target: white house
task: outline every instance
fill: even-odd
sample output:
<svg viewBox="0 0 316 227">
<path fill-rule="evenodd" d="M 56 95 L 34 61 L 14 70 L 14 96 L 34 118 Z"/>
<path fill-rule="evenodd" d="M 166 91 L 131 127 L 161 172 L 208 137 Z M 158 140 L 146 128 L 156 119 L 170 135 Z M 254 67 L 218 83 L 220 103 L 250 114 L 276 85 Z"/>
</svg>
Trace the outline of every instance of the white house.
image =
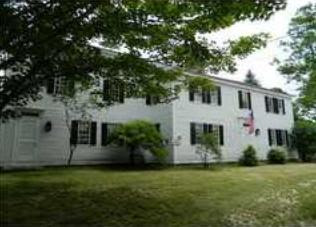
<svg viewBox="0 0 316 227">
<path fill-rule="evenodd" d="M 37 166 L 46 165 L 64 165 L 69 155 L 69 142 L 70 138 L 77 141 L 78 145 L 73 157 L 73 164 L 123 163 L 128 161 L 128 155 L 127 150 L 109 145 L 105 146 L 107 137 L 117 124 L 136 119 L 146 119 L 155 123 L 166 139 L 166 145 L 169 151 L 168 162 L 173 164 L 186 163 L 197 163 L 202 161 L 196 151 L 199 135 L 204 132 L 216 131 L 218 133 L 224 161 L 237 161 L 241 155 L 243 149 L 249 144 L 253 145 L 256 149 L 260 159 L 265 159 L 269 149 L 274 146 L 287 146 L 289 142 L 289 134 L 294 122 L 290 95 L 255 86 L 250 86 L 240 82 L 212 77 L 216 85 L 216 90 L 211 92 L 193 91 L 182 91 L 177 100 L 167 104 L 155 104 L 155 100 L 152 96 L 145 99 L 125 99 L 117 92 L 119 103 L 107 109 L 100 111 L 92 111 L 92 121 L 84 121 L 78 116 L 72 116 L 71 134 L 66 126 L 65 119 L 65 113 L 63 105 L 54 101 L 52 95 L 44 95 L 43 99 L 29 105 L 25 108 L 20 109 L 22 117 L 0 125 L 0 166 L 4 167 L 25 166 L 33 165 Z M 50 93 L 58 93 L 62 82 L 56 79 L 46 91 Z M 253 113 L 254 131 L 249 134 L 249 127 L 245 124 L 251 113 Z M 155 160 L 150 154 L 145 153 L 145 161 L 150 162 Z"/>
</svg>

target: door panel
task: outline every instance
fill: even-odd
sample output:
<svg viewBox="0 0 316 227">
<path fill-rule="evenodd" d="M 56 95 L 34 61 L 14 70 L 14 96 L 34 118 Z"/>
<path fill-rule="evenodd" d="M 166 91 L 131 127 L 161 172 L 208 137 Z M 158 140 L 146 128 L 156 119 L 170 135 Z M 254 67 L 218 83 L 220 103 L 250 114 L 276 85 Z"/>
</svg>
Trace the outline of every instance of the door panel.
<svg viewBox="0 0 316 227">
<path fill-rule="evenodd" d="M 17 161 L 28 162 L 32 162 L 36 161 L 37 138 L 37 117 L 27 116 L 23 116 L 20 120 L 18 127 L 17 147 L 16 154 Z"/>
</svg>

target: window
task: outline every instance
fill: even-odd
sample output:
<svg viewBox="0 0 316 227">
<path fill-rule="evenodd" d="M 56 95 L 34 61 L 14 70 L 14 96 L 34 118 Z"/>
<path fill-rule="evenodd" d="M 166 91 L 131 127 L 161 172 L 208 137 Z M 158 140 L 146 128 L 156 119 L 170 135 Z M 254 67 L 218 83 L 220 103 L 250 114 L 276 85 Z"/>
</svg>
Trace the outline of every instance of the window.
<svg viewBox="0 0 316 227">
<path fill-rule="evenodd" d="M 103 99 L 105 102 L 106 100 L 108 104 L 112 104 L 113 102 L 124 103 L 124 99 L 125 93 L 124 85 L 119 81 L 114 81 L 104 80 L 103 83 Z"/>
<path fill-rule="evenodd" d="M 239 90 L 238 92 L 239 106 L 240 109 L 250 109 L 250 110 L 252 109 L 251 100 L 251 93 L 249 92 L 247 92 Z"/>
<path fill-rule="evenodd" d="M 146 105 L 155 105 L 159 103 L 160 101 L 159 97 L 157 96 L 151 95 L 147 95 L 146 98 Z"/>
<path fill-rule="evenodd" d="M 108 140 L 110 136 L 114 131 L 120 124 L 121 123 L 102 123 L 101 130 L 102 128 L 101 138 L 101 142 L 102 146 L 106 146 L 107 145 L 109 141 Z"/>
<path fill-rule="evenodd" d="M 71 139 L 71 144 L 86 144 L 95 145 L 96 143 L 96 128 L 97 130 L 96 122 L 86 121 L 79 121 L 75 120 L 71 122 L 71 136 L 70 141 Z"/>
<path fill-rule="evenodd" d="M 88 122 L 80 121 L 78 125 L 78 144 L 89 144 L 90 138 L 90 122 Z"/>
<path fill-rule="evenodd" d="M 266 112 L 269 112 L 277 114 L 284 114 L 286 113 L 285 108 L 285 103 L 283 99 L 274 98 L 266 96 L 265 95 L 265 100 Z"/>
<path fill-rule="evenodd" d="M 287 130 L 275 129 L 268 129 L 268 135 L 269 145 L 272 146 L 289 146 L 289 138 Z"/>
<path fill-rule="evenodd" d="M 215 90 L 196 89 L 192 89 L 192 87 L 189 91 L 189 101 L 193 102 L 197 102 L 215 105 L 221 105 L 221 87 L 217 86 Z"/>
<path fill-rule="evenodd" d="M 200 142 L 200 139 L 203 134 L 210 133 L 215 133 L 217 136 L 218 134 L 219 143 L 220 145 L 224 145 L 224 135 L 223 126 L 221 125 L 212 124 L 200 123 L 191 123 L 190 125 L 190 129 L 191 143 L 192 145 L 201 143 Z"/>
<path fill-rule="evenodd" d="M 48 80 L 47 85 L 47 93 L 49 94 L 58 95 L 63 94 L 68 85 L 69 87 L 69 89 L 71 89 L 70 84 L 71 86 L 70 81 L 68 84 L 67 82 L 65 77 L 56 77 L 58 78 L 53 78 Z"/>
</svg>

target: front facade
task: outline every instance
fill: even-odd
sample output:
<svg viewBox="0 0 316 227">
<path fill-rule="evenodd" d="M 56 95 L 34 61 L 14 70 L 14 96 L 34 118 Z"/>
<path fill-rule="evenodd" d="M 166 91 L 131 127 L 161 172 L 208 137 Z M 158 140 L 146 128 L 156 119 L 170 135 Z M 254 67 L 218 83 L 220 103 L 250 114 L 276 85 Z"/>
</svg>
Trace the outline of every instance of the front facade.
<svg viewBox="0 0 316 227">
<path fill-rule="evenodd" d="M 53 96 L 45 94 L 43 99 L 31 104 L 26 108 L 19 109 L 22 117 L 0 125 L 0 167 L 26 166 L 61 165 L 66 164 L 71 146 L 69 141 L 74 141 L 78 144 L 74 154 L 72 164 L 127 163 L 129 157 L 127 151 L 123 148 L 107 145 L 106 141 L 108 136 L 117 125 L 131 120 L 142 119 L 148 120 L 156 124 L 166 140 L 166 146 L 169 151 L 168 162 L 173 164 L 188 163 L 198 163 L 202 161 L 196 151 L 199 140 L 199 135 L 206 132 L 217 132 L 221 147 L 223 161 L 237 161 L 240 157 L 244 148 L 250 144 L 256 148 L 259 158 L 265 160 L 269 149 L 275 146 L 288 146 L 290 142 L 289 135 L 294 123 L 291 100 L 289 95 L 272 91 L 267 89 L 249 86 L 239 82 L 216 78 L 212 78 L 216 85 L 216 89 L 210 92 L 206 91 L 182 91 L 177 100 L 167 104 L 157 104 L 155 97 L 148 97 L 144 99 L 124 99 L 118 89 L 118 104 L 100 111 L 91 111 L 91 117 L 89 121 L 84 120 L 74 114 L 70 116 L 72 122 L 67 125 L 65 108 L 61 103 L 54 101 Z M 61 82 L 55 81 L 45 92 L 57 94 Z M 155 158 L 143 150 L 143 157 L 146 162 L 154 162 Z"/>
</svg>

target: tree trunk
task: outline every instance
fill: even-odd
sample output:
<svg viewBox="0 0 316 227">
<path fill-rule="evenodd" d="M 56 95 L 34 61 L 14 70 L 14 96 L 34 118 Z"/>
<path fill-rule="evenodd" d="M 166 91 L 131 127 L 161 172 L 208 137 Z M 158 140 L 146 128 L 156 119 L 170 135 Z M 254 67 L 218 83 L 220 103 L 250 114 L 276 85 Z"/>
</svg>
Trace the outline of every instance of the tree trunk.
<svg viewBox="0 0 316 227">
<path fill-rule="evenodd" d="M 67 165 L 70 166 L 71 165 L 72 157 L 73 159 L 73 154 L 76 148 L 77 147 L 73 147 L 73 149 L 70 144 L 70 153 L 67 161 Z"/>
</svg>

